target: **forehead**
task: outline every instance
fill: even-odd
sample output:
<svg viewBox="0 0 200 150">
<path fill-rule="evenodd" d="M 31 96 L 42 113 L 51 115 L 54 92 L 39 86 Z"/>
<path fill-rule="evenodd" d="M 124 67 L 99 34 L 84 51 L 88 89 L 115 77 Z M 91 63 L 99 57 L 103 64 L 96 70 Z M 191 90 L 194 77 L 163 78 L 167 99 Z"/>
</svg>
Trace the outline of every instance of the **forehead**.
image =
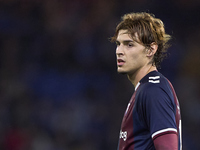
<svg viewBox="0 0 200 150">
<path fill-rule="evenodd" d="M 134 37 L 132 36 L 128 30 L 121 29 L 123 30 L 119 30 L 117 37 L 116 41 L 117 39 L 117 41 L 124 40 L 130 40 L 137 41 L 138 40 L 138 36 L 136 32 L 134 35 Z"/>
<path fill-rule="evenodd" d="M 124 37 L 131 38 L 130 33 L 129 35 L 128 30 L 119 30 L 118 34 L 117 39 L 121 37 Z"/>
</svg>

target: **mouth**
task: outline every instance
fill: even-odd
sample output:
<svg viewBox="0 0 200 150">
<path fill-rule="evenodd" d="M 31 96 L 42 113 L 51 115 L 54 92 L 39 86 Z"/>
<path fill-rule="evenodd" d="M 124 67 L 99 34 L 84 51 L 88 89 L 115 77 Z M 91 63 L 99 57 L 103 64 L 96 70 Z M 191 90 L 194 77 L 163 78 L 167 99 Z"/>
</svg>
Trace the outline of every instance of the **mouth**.
<svg viewBox="0 0 200 150">
<path fill-rule="evenodd" d="M 118 66 L 122 66 L 125 62 L 125 61 L 121 59 L 117 59 L 117 64 Z"/>
</svg>

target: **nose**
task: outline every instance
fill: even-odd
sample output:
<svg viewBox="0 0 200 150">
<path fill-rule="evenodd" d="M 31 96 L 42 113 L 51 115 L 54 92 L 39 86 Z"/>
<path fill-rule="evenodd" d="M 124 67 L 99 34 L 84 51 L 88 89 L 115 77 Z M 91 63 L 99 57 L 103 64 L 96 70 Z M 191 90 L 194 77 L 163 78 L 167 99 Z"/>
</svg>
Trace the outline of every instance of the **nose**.
<svg viewBox="0 0 200 150">
<path fill-rule="evenodd" d="M 118 46 L 117 46 L 116 50 L 116 54 L 117 56 L 124 55 L 123 47 L 120 45 Z"/>
</svg>

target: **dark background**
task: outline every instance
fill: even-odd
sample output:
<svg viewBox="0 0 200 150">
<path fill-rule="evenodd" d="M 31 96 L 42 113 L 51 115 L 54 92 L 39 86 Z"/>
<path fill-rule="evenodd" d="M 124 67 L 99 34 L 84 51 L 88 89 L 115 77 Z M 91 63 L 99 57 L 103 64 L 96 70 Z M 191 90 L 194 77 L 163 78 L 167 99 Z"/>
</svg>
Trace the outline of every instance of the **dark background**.
<svg viewBox="0 0 200 150">
<path fill-rule="evenodd" d="M 200 41 L 200 0 L 118 0 L 114 1 L 104 0 L 10 0 L 0 0 L 0 150 L 115 150 L 117 146 L 121 121 L 128 102 L 133 92 L 134 88 L 125 76 L 116 73 L 115 44 L 110 43 L 109 39 L 114 33 L 115 28 L 121 17 L 124 13 L 143 11 L 153 13 L 164 22 L 167 33 L 173 35 L 172 46 L 169 50 L 170 55 L 162 64 L 160 71 L 171 81 L 175 88 L 181 105 L 183 137 L 183 150 L 196 150 L 200 149 L 200 132 L 199 128 L 200 124 Z"/>
</svg>

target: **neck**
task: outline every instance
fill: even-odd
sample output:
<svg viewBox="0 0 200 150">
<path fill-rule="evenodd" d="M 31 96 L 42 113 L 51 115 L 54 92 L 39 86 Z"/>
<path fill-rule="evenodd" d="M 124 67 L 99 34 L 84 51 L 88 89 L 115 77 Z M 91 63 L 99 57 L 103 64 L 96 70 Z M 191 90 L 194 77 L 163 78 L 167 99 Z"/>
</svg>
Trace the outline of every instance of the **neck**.
<svg viewBox="0 0 200 150">
<path fill-rule="evenodd" d="M 135 88 L 137 84 L 144 76 L 145 76 L 150 72 L 157 70 L 157 68 L 156 67 L 151 65 L 152 66 L 148 66 L 147 68 L 147 66 L 140 69 L 135 73 L 131 74 L 128 74 L 128 78 L 134 86 Z"/>
</svg>

